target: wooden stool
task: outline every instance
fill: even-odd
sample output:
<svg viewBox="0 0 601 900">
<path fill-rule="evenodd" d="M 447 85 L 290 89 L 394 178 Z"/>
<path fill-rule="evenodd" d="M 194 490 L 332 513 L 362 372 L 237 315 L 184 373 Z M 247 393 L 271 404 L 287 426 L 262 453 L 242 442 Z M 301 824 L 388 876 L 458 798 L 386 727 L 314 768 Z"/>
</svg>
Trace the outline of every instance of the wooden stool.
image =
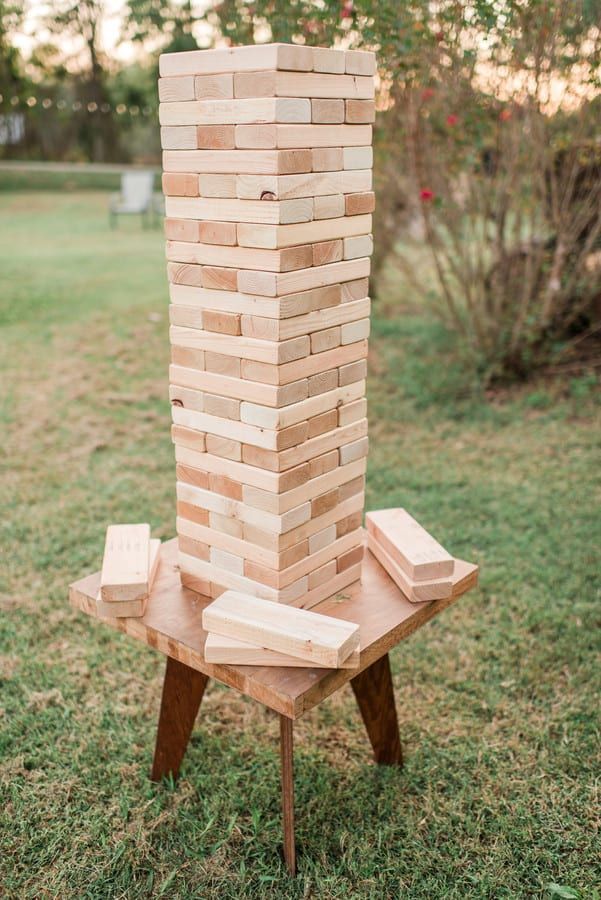
<svg viewBox="0 0 601 900">
<path fill-rule="evenodd" d="M 177 542 L 173 539 L 162 546 L 160 568 L 143 618 L 111 619 L 97 616 L 95 599 L 99 590 L 100 572 L 89 576 L 70 586 L 70 602 L 76 608 L 153 647 L 167 656 L 154 759 L 151 778 L 157 782 L 168 774 L 177 778 L 209 676 L 259 701 L 280 715 L 282 797 L 285 861 L 290 874 L 296 873 L 293 767 L 293 721 L 350 681 L 377 763 L 387 765 L 402 765 L 402 753 L 395 706 L 388 651 L 475 585 L 478 567 L 462 561 L 456 562 L 453 595 L 445 600 L 419 604 L 410 603 L 370 553 L 365 554 L 361 582 L 314 607 L 317 612 L 359 623 L 361 635 L 360 665 L 357 670 L 234 666 L 206 663 L 203 657 L 206 635 L 201 626 L 202 610 L 210 601 L 181 586 L 177 564 Z"/>
</svg>

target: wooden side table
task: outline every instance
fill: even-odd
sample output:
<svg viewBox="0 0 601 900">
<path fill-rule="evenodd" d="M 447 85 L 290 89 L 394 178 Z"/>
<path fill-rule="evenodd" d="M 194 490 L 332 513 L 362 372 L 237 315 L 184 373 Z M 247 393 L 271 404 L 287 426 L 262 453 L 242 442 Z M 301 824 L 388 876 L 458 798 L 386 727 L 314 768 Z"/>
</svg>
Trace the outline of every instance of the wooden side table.
<svg viewBox="0 0 601 900">
<path fill-rule="evenodd" d="M 366 552 L 363 565 L 362 582 L 319 604 L 316 611 L 359 624 L 361 645 L 360 665 L 358 670 L 235 666 L 207 663 L 204 659 L 205 633 L 201 623 L 202 610 L 210 601 L 181 586 L 177 564 L 177 541 L 171 540 L 162 546 L 160 567 L 144 617 L 120 619 L 103 618 L 97 615 L 95 599 L 99 590 L 100 572 L 84 578 L 70 585 L 70 602 L 76 608 L 153 647 L 167 656 L 156 742 L 151 778 L 157 781 L 167 775 L 177 777 L 208 680 L 212 677 L 273 709 L 280 717 L 282 800 L 285 862 L 290 873 L 296 873 L 293 767 L 293 722 L 350 681 L 377 761 L 385 765 L 402 765 L 402 752 L 395 707 L 388 651 L 456 600 L 477 583 L 477 567 L 464 561 L 457 561 L 453 594 L 449 599 L 419 604 L 410 604 L 372 555 Z"/>
</svg>

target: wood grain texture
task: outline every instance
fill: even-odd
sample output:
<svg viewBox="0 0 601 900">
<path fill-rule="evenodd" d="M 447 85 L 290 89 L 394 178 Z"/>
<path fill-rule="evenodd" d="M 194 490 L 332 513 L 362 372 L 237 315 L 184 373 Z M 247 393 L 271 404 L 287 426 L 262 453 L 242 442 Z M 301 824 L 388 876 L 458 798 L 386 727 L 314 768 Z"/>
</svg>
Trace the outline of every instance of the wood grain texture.
<svg viewBox="0 0 601 900">
<path fill-rule="evenodd" d="M 351 680 L 351 685 L 374 752 L 375 761 L 379 764 L 402 766 L 403 758 L 398 726 L 389 658 L 387 653 Z"/>
<path fill-rule="evenodd" d="M 166 666 L 162 695 L 154 757 L 150 779 L 157 782 L 166 777 L 178 778 L 181 765 L 209 677 L 202 672 L 190 667 L 172 656 L 168 656 Z"/>
<path fill-rule="evenodd" d="M 280 737 L 281 771 L 282 805 L 284 841 L 283 849 L 286 866 L 291 877 L 296 875 L 295 823 L 294 814 L 294 772 L 293 749 L 293 721 L 284 715 L 280 715 Z"/>
</svg>

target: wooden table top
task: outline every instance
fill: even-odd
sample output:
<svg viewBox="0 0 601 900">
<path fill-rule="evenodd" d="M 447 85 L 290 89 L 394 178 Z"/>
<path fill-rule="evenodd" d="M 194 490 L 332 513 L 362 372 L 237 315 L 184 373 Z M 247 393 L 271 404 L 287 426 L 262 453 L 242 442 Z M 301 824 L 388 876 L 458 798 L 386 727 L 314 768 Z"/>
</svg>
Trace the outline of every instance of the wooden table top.
<svg viewBox="0 0 601 900">
<path fill-rule="evenodd" d="M 211 601 L 181 586 L 177 561 L 177 539 L 162 544 L 160 565 L 144 616 L 139 618 L 104 618 L 97 614 L 95 601 L 100 585 L 100 571 L 69 585 L 69 599 L 74 607 L 166 654 L 255 699 L 276 711 L 294 719 L 326 698 L 386 653 L 394 646 L 455 601 L 477 583 L 477 566 L 460 560 L 456 562 L 453 595 L 443 600 L 417 604 L 409 602 L 373 556 L 366 550 L 362 571 L 362 580 L 314 607 L 314 611 L 357 623 L 360 627 L 360 667 L 354 670 L 302 668 L 235 666 L 207 663 L 204 658 L 205 632 L 202 627 L 202 610 Z"/>
</svg>

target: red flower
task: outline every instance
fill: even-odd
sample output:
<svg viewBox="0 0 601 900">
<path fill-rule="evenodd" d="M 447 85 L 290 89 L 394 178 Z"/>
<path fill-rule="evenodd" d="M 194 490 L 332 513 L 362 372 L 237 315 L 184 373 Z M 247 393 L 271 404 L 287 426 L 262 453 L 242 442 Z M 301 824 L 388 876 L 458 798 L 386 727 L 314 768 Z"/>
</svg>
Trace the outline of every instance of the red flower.
<svg viewBox="0 0 601 900">
<path fill-rule="evenodd" d="M 440 31 L 435 34 L 435 38 L 437 42 L 442 42 L 444 39 L 444 33 L 441 31 Z"/>
<path fill-rule="evenodd" d="M 354 0 L 344 0 L 341 11 L 341 18 L 352 18 L 354 9 Z"/>
<path fill-rule="evenodd" d="M 428 87 L 423 90 L 422 93 L 421 98 L 422 96 L 422 101 L 426 101 L 430 99 L 434 96 L 435 92 L 433 88 Z"/>
<path fill-rule="evenodd" d="M 510 109 L 503 109 L 499 114 L 499 119 L 502 121 L 507 121 L 511 119 L 512 115 L 512 113 Z"/>
<path fill-rule="evenodd" d="M 446 122 L 448 126 L 452 127 L 458 124 L 459 120 L 459 117 L 455 114 L 449 114 L 446 119 Z"/>
<path fill-rule="evenodd" d="M 435 195 L 433 191 L 429 189 L 425 188 L 420 190 L 420 198 L 422 202 L 428 202 L 433 200 Z"/>
</svg>

